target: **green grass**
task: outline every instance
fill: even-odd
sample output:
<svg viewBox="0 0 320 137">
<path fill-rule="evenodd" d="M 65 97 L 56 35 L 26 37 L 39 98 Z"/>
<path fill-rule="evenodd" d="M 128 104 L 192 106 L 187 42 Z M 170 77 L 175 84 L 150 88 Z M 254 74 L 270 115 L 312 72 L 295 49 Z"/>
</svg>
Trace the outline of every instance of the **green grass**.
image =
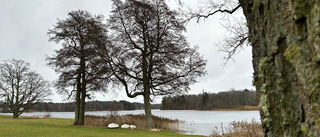
<svg viewBox="0 0 320 137">
<path fill-rule="evenodd" d="M 167 131 L 153 132 L 149 131 L 146 129 L 133 129 L 135 130 L 127 129 L 118 129 L 96 128 L 90 127 L 72 126 L 73 120 L 69 119 L 48 118 L 42 119 L 13 119 L 9 116 L 0 115 L 0 137 L 31 137 L 29 136 L 37 137 L 101 137 L 129 137 L 127 136 L 134 137 L 177 137 L 192 136 L 190 135 L 185 135 Z"/>
</svg>

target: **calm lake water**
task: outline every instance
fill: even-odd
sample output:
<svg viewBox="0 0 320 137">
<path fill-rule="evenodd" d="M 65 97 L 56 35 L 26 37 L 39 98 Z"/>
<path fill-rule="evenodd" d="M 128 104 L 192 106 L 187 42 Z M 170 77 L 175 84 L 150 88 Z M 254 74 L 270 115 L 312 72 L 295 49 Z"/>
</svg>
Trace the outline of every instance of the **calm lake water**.
<svg viewBox="0 0 320 137">
<path fill-rule="evenodd" d="M 221 127 L 221 121 L 224 127 L 226 127 L 233 121 L 240 121 L 245 120 L 250 121 L 254 118 L 256 121 L 260 121 L 259 111 L 205 111 L 183 110 L 152 110 L 152 114 L 163 117 L 182 120 L 187 123 L 187 130 L 189 131 L 183 134 L 206 135 L 210 135 L 215 127 Z M 22 116 L 42 115 L 49 114 L 53 117 L 58 118 L 74 118 L 74 112 L 37 112 L 35 113 L 23 113 Z M 144 110 L 136 110 L 132 111 L 118 111 L 118 115 L 133 114 L 144 114 Z M 96 112 L 87 112 L 84 114 L 94 115 L 98 115 L 103 116 L 111 114 L 109 111 L 98 111 Z M 9 113 L 0 113 L 0 114 L 13 115 Z"/>
</svg>

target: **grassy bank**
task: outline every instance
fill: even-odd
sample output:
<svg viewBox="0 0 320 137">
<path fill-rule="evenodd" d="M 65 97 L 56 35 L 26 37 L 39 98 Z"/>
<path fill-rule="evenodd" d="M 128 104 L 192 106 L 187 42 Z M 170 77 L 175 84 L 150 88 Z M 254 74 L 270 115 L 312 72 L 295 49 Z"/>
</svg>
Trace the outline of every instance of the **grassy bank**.
<svg viewBox="0 0 320 137">
<path fill-rule="evenodd" d="M 69 137 L 73 136 L 82 137 L 82 136 L 89 137 L 129 137 L 127 136 L 134 137 L 177 137 L 192 136 L 190 135 L 185 135 L 167 131 L 155 132 L 148 131 L 147 129 L 133 129 L 135 130 L 127 129 L 116 129 L 96 128 L 90 127 L 72 126 L 73 120 L 69 119 L 48 118 L 40 119 L 12 119 L 11 116 L 0 115 L 0 136 L 8 136 L 31 137 L 29 136 L 38 137 Z"/>
</svg>

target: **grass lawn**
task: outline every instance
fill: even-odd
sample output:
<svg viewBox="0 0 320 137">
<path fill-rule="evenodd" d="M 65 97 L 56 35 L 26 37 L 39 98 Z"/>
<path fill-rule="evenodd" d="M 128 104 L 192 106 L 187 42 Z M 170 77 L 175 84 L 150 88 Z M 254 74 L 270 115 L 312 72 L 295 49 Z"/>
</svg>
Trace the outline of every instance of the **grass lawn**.
<svg viewBox="0 0 320 137">
<path fill-rule="evenodd" d="M 97 128 L 77 126 L 72 126 L 73 120 L 71 119 L 46 118 L 44 119 L 14 119 L 10 116 L 0 115 L 0 136 L 3 137 L 44 137 L 171 137 L 181 137 L 188 136 L 197 137 L 190 135 L 185 135 L 167 131 L 153 132 L 149 131 L 145 129 L 133 129 L 135 130 L 127 129 L 117 129 Z"/>
</svg>

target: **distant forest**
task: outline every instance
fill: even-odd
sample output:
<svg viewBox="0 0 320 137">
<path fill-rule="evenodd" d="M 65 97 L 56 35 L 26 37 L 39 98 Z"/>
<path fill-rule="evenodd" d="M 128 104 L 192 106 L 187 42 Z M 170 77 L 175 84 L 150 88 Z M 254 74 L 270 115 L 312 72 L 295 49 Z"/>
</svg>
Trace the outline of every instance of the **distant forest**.
<svg viewBox="0 0 320 137">
<path fill-rule="evenodd" d="M 221 109 L 225 109 L 240 108 L 246 106 L 257 106 L 259 103 L 257 99 L 255 97 L 255 91 L 251 91 L 246 89 L 244 90 L 233 90 L 224 92 L 214 93 L 203 92 L 203 93 L 196 95 L 185 95 L 173 97 L 164 97 L 162 100 L 161 110 L 204 110 Z"/>
<path fill-rule="evenodd" d="M 195 95 L 186 95 L 170 97 L 163 97 L 161 104 L 152 104 L 150 109 L 175 110 L 202 110 L 223 109 L 227 109 L 238 108 L 246 106 L 258 106 L 258 101 L 255 97 L 255 91 L 251 91 L 246 89 L 244 90 L 232 90 L 223 92 L 215 93 L 202 92 L 201 94 Z M 123 100 L 119 101 L 91 101 L 87 102 L 85 107 L 85 111 L 92 111 L 123 110 L 130 110 L 143 109 L 144 107 L 143 103 L 133 102 L 133 103 Z M 58 103 L 47 102 L 43 103 L 39 103 L 30 108 L 28 111 L 55 112 L 71 112 L 75 111 L 75 102 L 65 103 Z M 0 111 L 7 112 L 5 106 L 0 101 Z"/>
<path fill-rule="evenodd" d="M 91 101 L 87 102 L 85 107 L 85 111 L 102 111 L 113 110 L 111 111 L 120 110 L 130 110 L 143 109 L 144 107 L 143 103 L 140 103 L 136 102 L 132 103 L 127 101 L 122 100 L 120 101 Z M 75 102 L 63 103 L 58 103 L 46 102 L 44 103 L 39 103 L 30 108 L 28 111 L 32 111 L 49 112 L 71 112 L 75 111 Z M 150 106 L 153 109 L 158 109 L 160 108 L 160 104 L 154 104 Z M 2 110 L 2 112 L 7 112 L 6 108 L 5 107 L 1 102 L 0 104 L 0 108 L 4 108 Z"/>
</svg>

